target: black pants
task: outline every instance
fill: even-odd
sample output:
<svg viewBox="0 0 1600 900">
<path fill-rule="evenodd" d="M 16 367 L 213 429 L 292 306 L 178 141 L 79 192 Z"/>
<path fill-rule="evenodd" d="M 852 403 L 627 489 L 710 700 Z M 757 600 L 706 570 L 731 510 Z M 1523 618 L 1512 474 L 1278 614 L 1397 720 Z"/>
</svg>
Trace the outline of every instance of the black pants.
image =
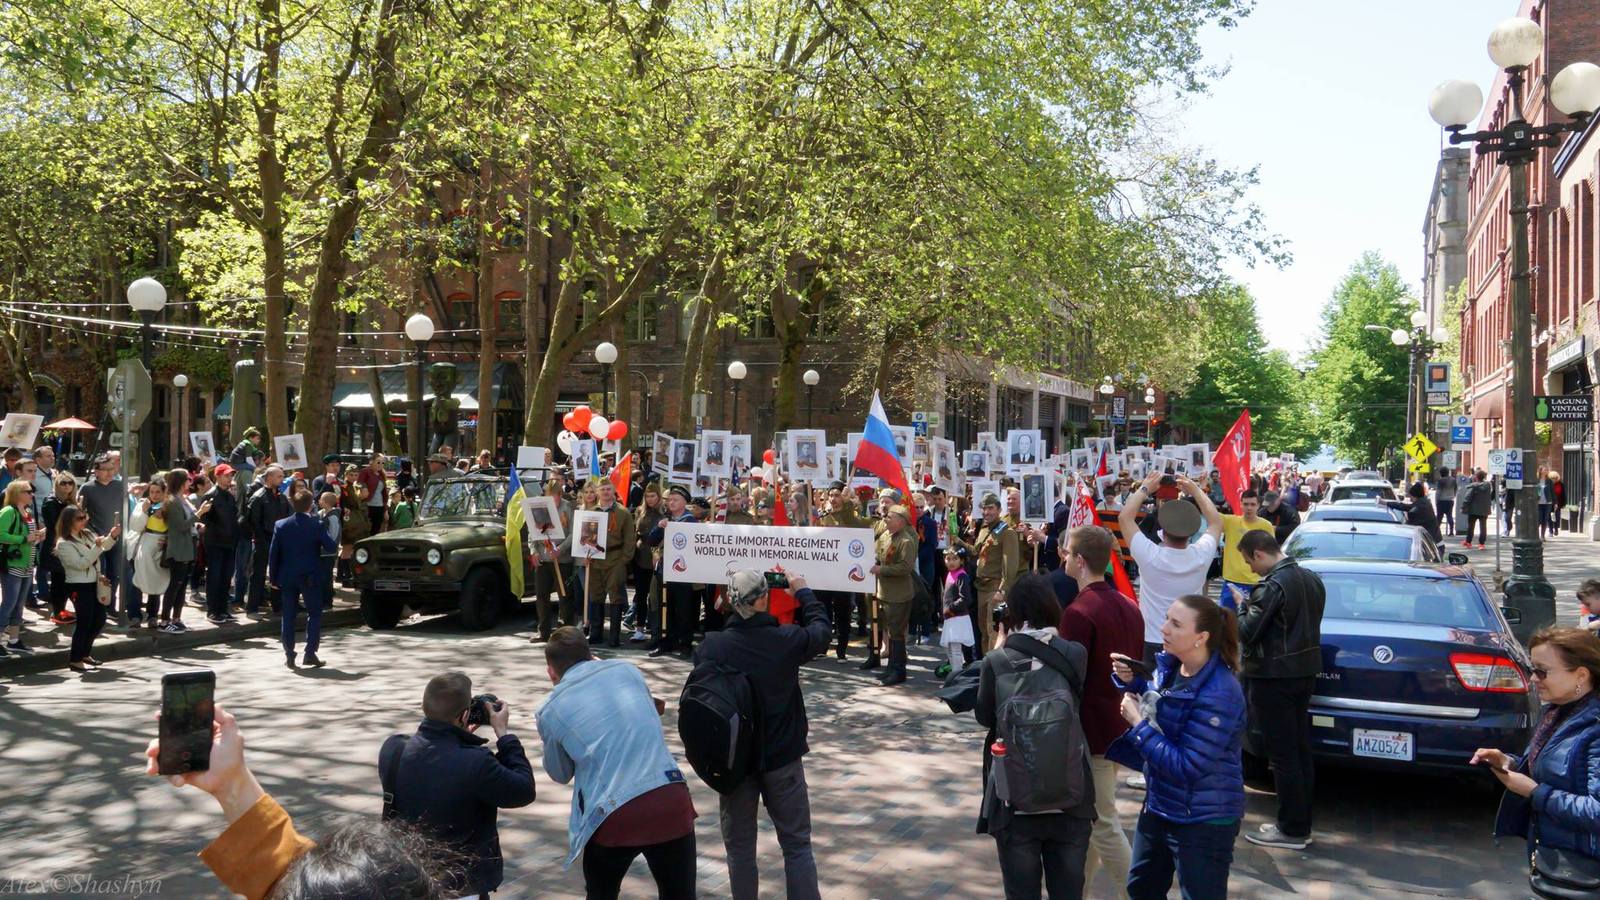
<svg viewBox="0 0 1600 900">
<path fill-rule="evenodd" d="M 1274 778 L 1278 802 L 1278 827 L 1286 836 L 1301 837 L 1310 835 L 1312 829 L 1314 773 L 1311 731 L 1308 709 L 1315 682 L 1315 677 L 1297 678 L 1250 678 L 1245 680 L 1250 717 L 1262 733 Z"/>
<path fill-rule="evenodd" d="M 69 661 L 78 662 L 92 655 L 93 642 L 103 629 L 107 618 L 106 608 L 98 602 L 96 584 L 91 582 L 82 584 L 64 584 L 62 595 L 71 598 L 76 619 L 72 636 Z"/>
<path fill-rule="evenodd" d="M 235 547 L 212 545 L 206 547 L 207 562 L 205 584 L 206 607 L 208 615 L 220 616 L 228 614 L 230 595 L 230 583 L 234 575 L 235 563 Z"/>
<path fill-rule="evenodd" d="M 693 831 L 680 838 L 647 846 L 611 847 L 598 845 L 591 840 L 585 847 L 582 857 L 582 867 L 588 900 L 613 900 L 618 897 L 621 884 L 635 858 L 643 853 L 662 900 L 677 900 L 696 897 L 696 849 Z"/>
<path fill-rule="evenodd" d="M 667 582 L 665 593 L 666 630 L 661 646 L 687 651 L 691 648 L 699 610 L 697 596 L 691 585 L 686 583 Z"/>
<path fill-rule="evenodd" d="M 1455 519 L 1453 514 L 1454 500 L 1436 500 L 1436 510 L 1441 529 L 1444 534 L 1453 536 L 1455 532 Z"/>
<path fill-rule="evenodd" d="M 270 555 L 267 551 L 271 543 L 271 537 L 263 539 L 258 537 L 256 541 L 256 550 L 251 559 L 251 574 L 246 612 L 259 612 L 264 598 L 266 599 L 274 613 L 279 612 L 280 602 L 277 592 L 270 589 L 267 583 L 267 572 Z"/>
<path fill-rule="evenodd" d="M 1074 817 L 1063 813 L 1032 816 L 1014 815 L 1007 826 L 995 836 L 1006 900 L 1038 900 L 1041 896 L 1041 882 L 1050 900 L 1076 900 L 1083 896 L 1086 857 L 1093 820 Z"/>
<path fill-rule="evenodd" d="M 1468 542 L 1471 542 L 1471 538 L 1474 526 L 1475 525 L 1478 531 L 1478 538 L 1477 543 L 1481 545 L 1486 543 L 1486 516 L 1468 514 L 1468 519 L 1467 528 L 1464 536 Z"/>
<path fill-rule="evenodd" d="M 830 611 L 833 621 L 836 649 L 839 654 L 843 654 L 848 647 L 851 628 L 851 614 L 855 597 L 847 592 L 827 591 L 816 593 Z"/>
<path fill-rule="evenodd" d="M 181 618 L 189 587 L 189 578 L 193 562 L 173 562 L 169 568 L 170 578 L 169 585 L 163 597 L 161 618 L 175 621 Z"/>
</svg>

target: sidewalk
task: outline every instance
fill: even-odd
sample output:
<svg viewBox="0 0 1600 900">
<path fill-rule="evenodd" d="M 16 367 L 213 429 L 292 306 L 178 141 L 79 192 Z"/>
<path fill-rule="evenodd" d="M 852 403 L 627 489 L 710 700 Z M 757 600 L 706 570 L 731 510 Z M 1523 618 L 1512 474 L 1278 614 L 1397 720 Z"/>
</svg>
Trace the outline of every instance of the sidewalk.
<svg viewBox="0 0 1600 900">
<path fill-rule="evenodd" d="M 1579 606 L 1575 596 L 1579 584 L 1586 579 L 1600 578 L 1600 545 L 1581 533 L 1563 532 L 1556 537 L 1545 539 L 1544 573 L 1556 589 L 1557 624 L 1576 625 Z M 1510 533 L 1498 538 L 1496 528 L 1499 523 L 1491 520 L 1484 550 L 1462 548 L 1460 536 L 1445 535 L 1445 547 L 1448 552 L 1467 554 L 1476 573 L 1493 593 L 1499 594 L 1498 581 L 1512 573 L 1512 537 Z M 1503 541 L 1500 551 L 1500 578 L 1496 576 L 1496 540 Z"/>
<path fill-rule="evenodd" d="M 93 656 L 103 662 L 164 654 L 196 647 L 228 643 L 261 637 L 275 637 L 280 634 L 280 622 L 276 616 L 254 621 L 239 614 L 237 623 L 217 625 L 206 620 L 203 604 L 187 603 L 183 617 L 187 632 L 170 634 L 147 628 L 123 628 L 113 620 L 108 622 L 94 645 Z M 0 659 L 0 677 L 23 675 L 67 667 L 71 638 L 75 625 L 56 626 L 37 610 L 25 609 L 22 637 L 29 650 Z M 358 594 L 352 589 L 336 588 L 333 607 L 323 612 L 322 625 L 324 630 L 361 624 Z M 304 632 L 303 613 L 297 630 Z"/>
</svg>

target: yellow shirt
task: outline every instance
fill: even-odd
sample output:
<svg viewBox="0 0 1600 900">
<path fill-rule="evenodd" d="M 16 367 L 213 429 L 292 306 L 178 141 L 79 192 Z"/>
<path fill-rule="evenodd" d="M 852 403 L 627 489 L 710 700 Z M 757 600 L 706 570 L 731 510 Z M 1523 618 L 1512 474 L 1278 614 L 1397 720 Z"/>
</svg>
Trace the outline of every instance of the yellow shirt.
<svg viewBox="0 0 1600 900">
<path fill-rule="evenodd" d="M 1269 534 L 1274 534 L 1274 528 L 1271 522 L 1259 517 L 1252 523 L 1248 523 L 1239 515 L 1223 515 L 1225 543 L 1222 560 L 1222 576 L 1225 580 L 1242 584 L 1252 585 L 1258 583 L 1260 578 L 1243 559 L 1237 548 L 1239 540 L 1249 531 L 1263 531 Z"/>
<path fill-rule="evenodd" d="M 163 517 L 153 515 L 148 518 L 146 525 L 146 531 L 155 533 L 164 534 L 168 532 L 168 526 Z"/>
</svg>

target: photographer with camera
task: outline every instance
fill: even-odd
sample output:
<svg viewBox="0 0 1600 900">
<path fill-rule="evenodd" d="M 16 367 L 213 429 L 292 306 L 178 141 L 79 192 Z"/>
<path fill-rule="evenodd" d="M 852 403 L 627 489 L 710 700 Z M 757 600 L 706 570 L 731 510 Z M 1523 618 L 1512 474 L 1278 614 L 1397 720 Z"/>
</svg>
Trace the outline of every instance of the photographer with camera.
<svg viewBox="0 0 1600 900">
<path fill-rule="evenodd" d="M 707 635 L 695 652 L 690 684 L 721 666 L 747 675 L 754 694 L 760 728 L 753 768 L 733 789 L 720 793 L 720 827 L 728 859 L 730 895 L 736 900 L 756 900 L 759 880 L 756 862 L 757 800 L 763 800 L 783 851 L 787 898 L 798 900 L 820 897 L 815 859 L 811 844 L 810 804 L 803 766 L 808 726 L 798 675 L 800 666 L 826 651 L 833 633 L 825 606 L 799 575 L 740 570 L 731 574 L 726 594 L 733 613 L 724 629 Z M 767 611 L 771 586 L 786 587 L 800 604 L 799 625 L 783 625 Z M 686 746 L 692 763 L 695 759 L 694 748 Z"/>
<path fill-rule="evenodd" d="M 536 799 L 532 768 L 519 740 L 509 729 L 509 706 L 491 694 L 473 696 L 471 679 L 461 672 L 448 672 L 432 677 L 425 689 L 422 703 L 424 719 L 413 735 L 391 735 L 380 751 L 378 766 L 384 797 L 383 818 L 404 820 L 461 855 L 461 867 L 452 877 L 449 896 L 485 895 L 499 887 L 504 874 L 497 827 L 497 809 L 525 807 Z M 496 735 L 495 753 L 484 746 L 488 741 L 473 732 L 487 723 Z"/>
</svg>

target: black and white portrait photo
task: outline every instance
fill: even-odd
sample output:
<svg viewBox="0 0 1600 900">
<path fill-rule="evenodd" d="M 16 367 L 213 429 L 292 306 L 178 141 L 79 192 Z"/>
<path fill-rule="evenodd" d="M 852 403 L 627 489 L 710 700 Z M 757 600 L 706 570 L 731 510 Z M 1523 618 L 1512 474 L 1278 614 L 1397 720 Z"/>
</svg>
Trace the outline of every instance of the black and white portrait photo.
<svg viewBox="0 0 1600 900">
<path fill-rule="evenodd" d="M 1041 442 L 1039 429 L 1030 430 L 1011 430 L 1007 436 L 1008 456 L 1007 460 L 1009 468 L 1016 469 L 1040 465 Z"/>
</svg>

